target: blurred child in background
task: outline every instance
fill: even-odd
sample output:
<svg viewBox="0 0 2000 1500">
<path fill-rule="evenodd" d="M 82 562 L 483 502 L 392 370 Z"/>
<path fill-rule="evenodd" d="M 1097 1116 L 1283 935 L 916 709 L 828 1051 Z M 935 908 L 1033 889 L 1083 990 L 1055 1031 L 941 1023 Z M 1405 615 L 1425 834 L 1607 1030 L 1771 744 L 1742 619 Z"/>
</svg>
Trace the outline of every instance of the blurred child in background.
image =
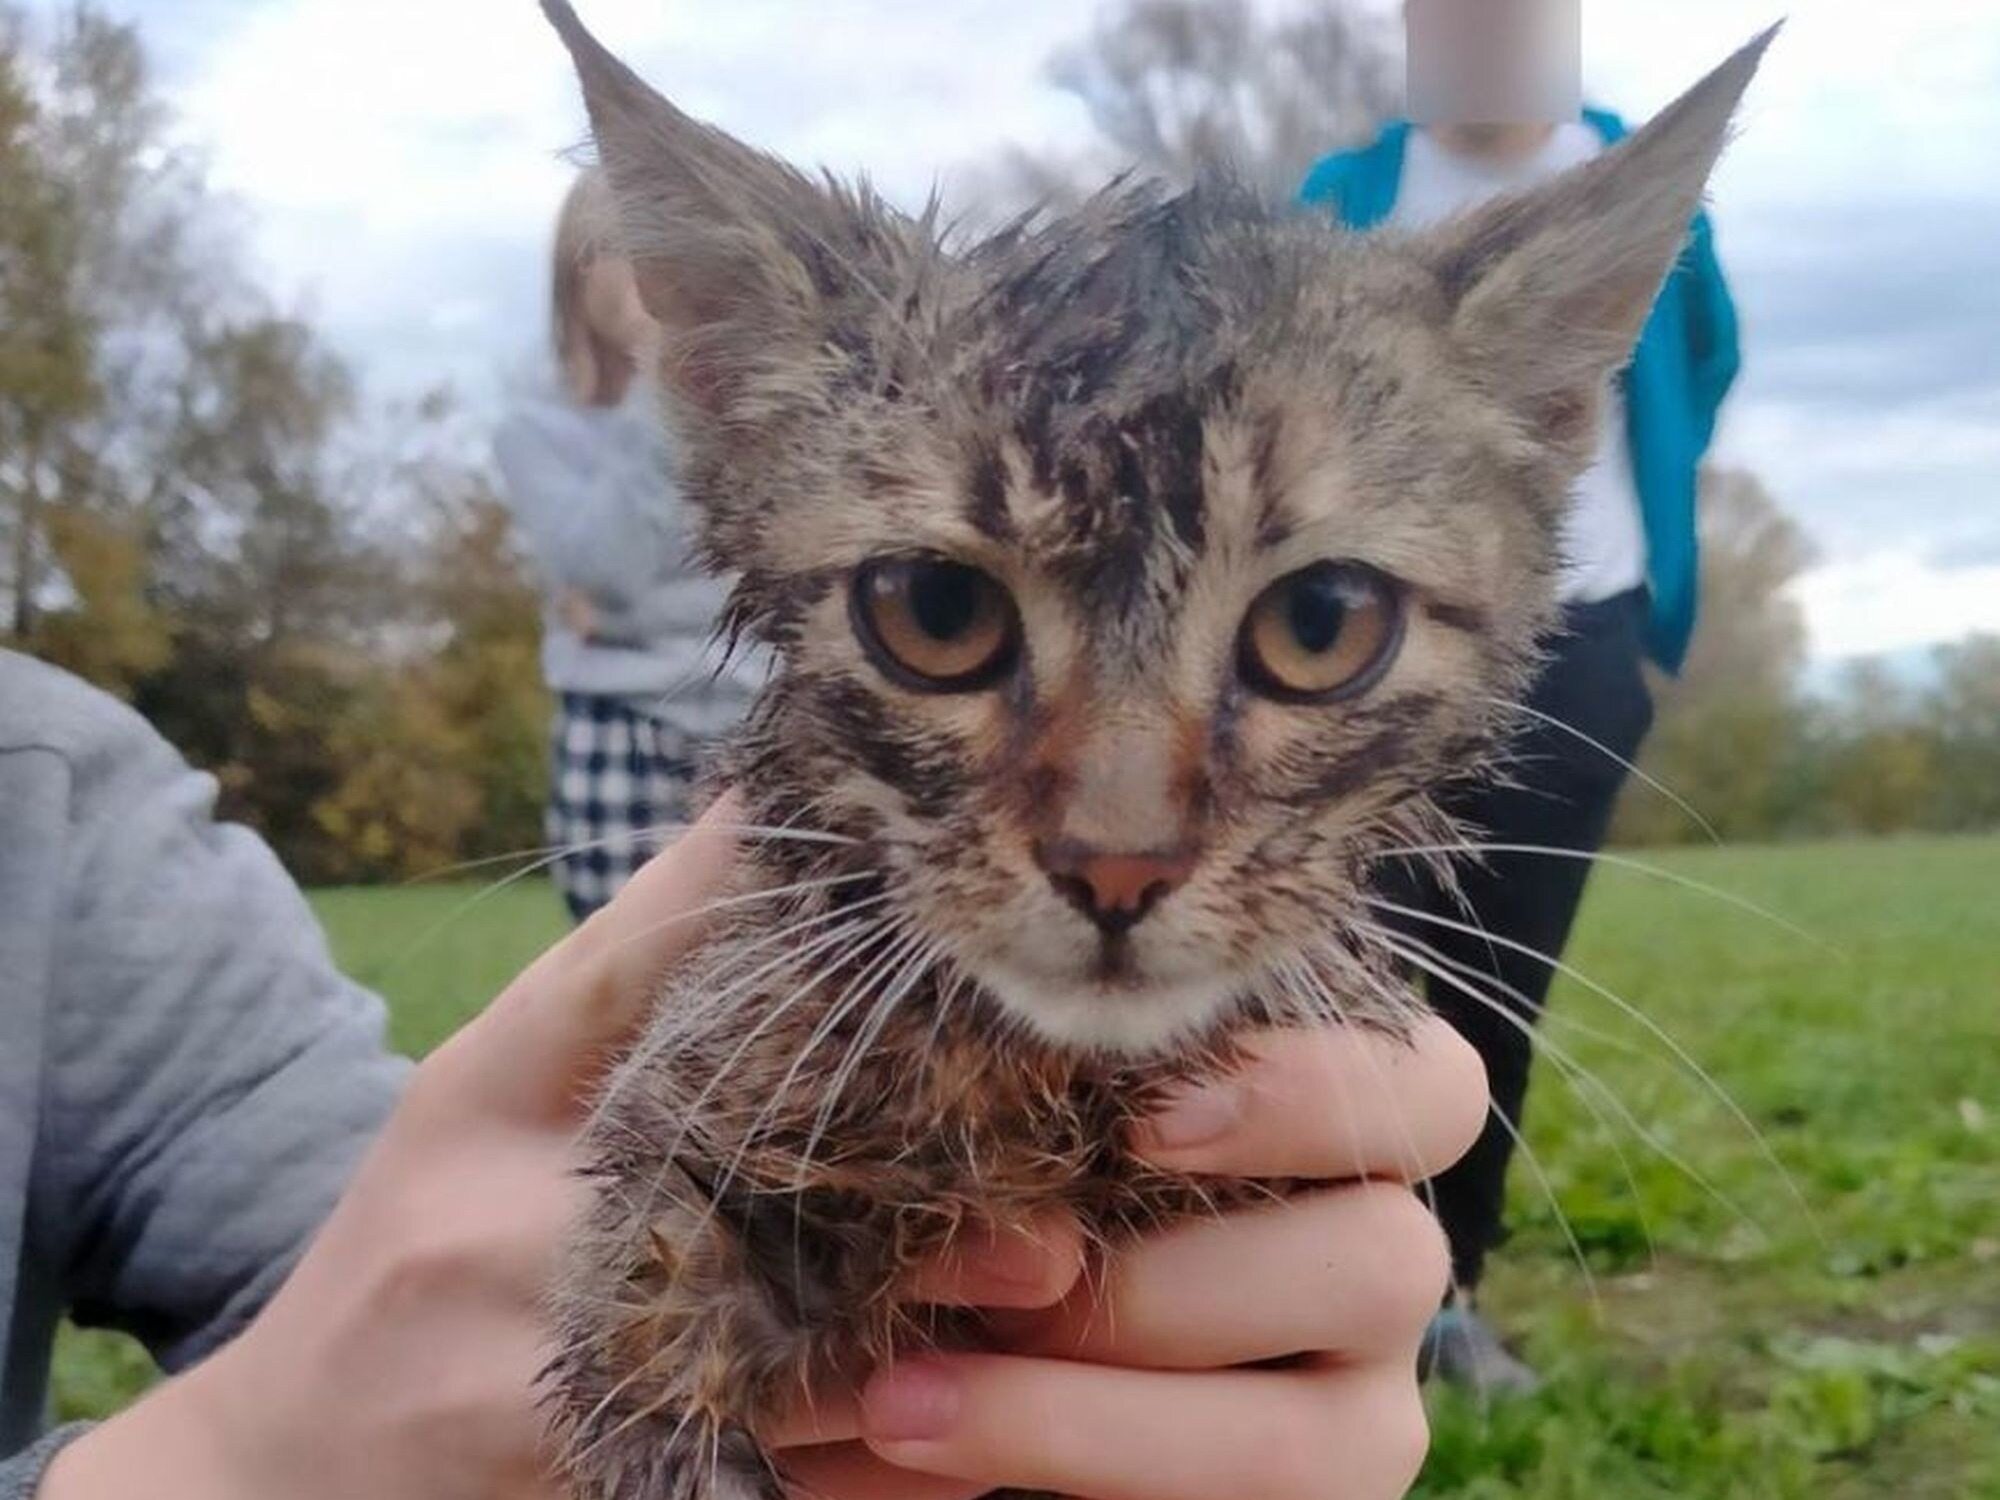
<svg viewBox="0 0 2000 1500">
<path fill-rule="evenodd" d="M 547 828 L 558 886 L 577 921 L 605 903 L 661 842 L 661 826 L 686 822 L 691 788 L 706 745 L 740 718 L 757 686 L 754 672 L 718 664 L 712 637 L 727 588 L 697 571 L 674 472 L 674 449 L 647 366 L 659 333 L 641 304 L 633 269 L 619 253 L 611 196 L 598 173 L 586 171 L 572 186 L 557 221 L 552 268 L 552 328 L 557 378 L 518 401 L 498 429 L 495 448 L 507 502 L 536 562 L 546 594 L 542 667 L 556 700 Z"/>
</svg>

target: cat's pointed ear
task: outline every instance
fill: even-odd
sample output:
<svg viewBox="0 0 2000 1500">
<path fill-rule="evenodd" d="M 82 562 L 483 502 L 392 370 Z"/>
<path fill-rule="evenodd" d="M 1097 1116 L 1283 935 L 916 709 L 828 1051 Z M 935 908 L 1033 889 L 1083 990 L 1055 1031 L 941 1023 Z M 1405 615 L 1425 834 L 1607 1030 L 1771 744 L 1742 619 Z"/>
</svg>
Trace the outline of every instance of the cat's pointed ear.
<svg viewBox="0 0 2000 1500">
<path fill-rule="evenodd" d="M 543 10 L 570 52 L 581 83 L 603 170 L 617 200 L 627 253 L 633 260 L 643 302 L 664 333 L 661 374 L 665 387 L 699 412 L 716 417 L 727 413 L 753 372 L 794 351 L 809 355 L 827 291 L 823 277 L 836 256 L 814 253 L 837 235 L 839 206 L 831 194 L 783 163 L 687 115 L 655 91 L 589 33 L 567 0 L 542 0 Z"/>
<path fill-rule="evenodd" d="M 1683 247 L 1736 108 L 1778 28 L 1774 26 L 1747 45 L 1640 130 L 1608 152 L 1537 189 L 1500 199 L 1432 234 L 1424 252 L 1446 294 L 1451 340 L 1474 370 L 1523 415 L 1540 439 L 1579 452 L 1595 441 L 1598 404 L 1609 376 L 1628 360 L 1658 293 Z"/>
</svg>

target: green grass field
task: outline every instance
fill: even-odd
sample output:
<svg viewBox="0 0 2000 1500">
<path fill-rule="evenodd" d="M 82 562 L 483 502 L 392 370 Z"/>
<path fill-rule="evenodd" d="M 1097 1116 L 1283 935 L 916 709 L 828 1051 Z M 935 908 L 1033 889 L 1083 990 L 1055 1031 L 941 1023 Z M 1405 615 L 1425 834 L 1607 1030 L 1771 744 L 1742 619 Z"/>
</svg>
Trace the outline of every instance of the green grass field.
<svg viewBox="0 0 2000 1500">
<path fill-rule="evenodd" d="M 1486 1304 L 1551 1378 L 1536 1399 L 1490 1410 L 1454 1397 L 1435 1401 L 1437 1446 L 1420 1494 L 1480 1500 L 1850 1500 L 2000 1500 L 2000 839 L 1688 851 L 1646 857 L 1782 913 L 1835 946 L 1832 955 L 1742 912 L 1628 870 L 1600 872 L 1570 956 L 1577 967 L 1641 1008 L 1706 1068 L 1748 1116 L 1777 1162 L 1660 1041 L 1580 983 L 1559 985 L 1546 1035 L 1602 1084 L 1574 1088 L 1545 1061 L 1530 1105 L 1529 1140 L 1548 1186 L 1527 1169 L 1515 1174 L 1516 1233 L 1492 1274 Z M 326 892 L 315 900 L 349 971 L 391 997 L 397 1045 L 419 1053 L 449 1032 L 562 927 L 553 898 L 540 886 L 507 890 L 466 911 L 466 888 Z M 144 1360 L 113 1339 L 70 1335 L 58 1373 L 65 1413 L 105 1411 L 144 1380 Z"/>
</svg>

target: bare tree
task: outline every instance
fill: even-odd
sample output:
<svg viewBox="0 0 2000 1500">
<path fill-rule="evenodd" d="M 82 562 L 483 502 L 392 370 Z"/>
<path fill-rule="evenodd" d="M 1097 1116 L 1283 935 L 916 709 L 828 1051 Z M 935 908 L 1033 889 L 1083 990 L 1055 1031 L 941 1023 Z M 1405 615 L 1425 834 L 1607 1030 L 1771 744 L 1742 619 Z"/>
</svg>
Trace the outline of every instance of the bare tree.
<svg viewBox="0 0 2000 1500">
<path fill-rule="evenodd" d="M 1182 184 L 1211 169 L 1228 167 L 1276 199 L 1290 196 L 1318 155 L 1362 139 L 1393 106 L 1397 95 L 1389 21 L 1346 0 L 1320 0 L 1273 17 L 1248 0 L 1128 0 L 1100 21 L 1087 39 L 1055 54 L 1048 66 L 1050 80 L 1084 104 L 1098 138 L 1074 153 L 1042 158 L 1017 148 L 973 181 L 987 205 L 1004 209 L 1034 203 L 1072 201 L 1116 173 L 1134 169 Z"/>
</svg>

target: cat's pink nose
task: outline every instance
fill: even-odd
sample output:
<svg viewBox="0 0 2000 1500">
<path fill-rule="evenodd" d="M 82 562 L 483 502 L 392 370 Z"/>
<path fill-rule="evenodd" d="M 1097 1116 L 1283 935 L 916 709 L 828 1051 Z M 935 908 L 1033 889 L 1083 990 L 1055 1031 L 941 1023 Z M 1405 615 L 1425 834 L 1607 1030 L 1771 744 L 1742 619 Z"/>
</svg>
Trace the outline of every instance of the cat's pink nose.
<svg viewBox="0 0 2000 1500">
<path fill-rule="evenodd" d="M 1037 848 L 1037 855 L 1053 887 L 1104 932 L 1112 936 L 1129 930 L 1153 910 L 1164 897 L 1186 882 L 1196 863 L 1193 854 L 1183 850 L 1108 852 L 1074 840 L 1057 840 Z"/>
</svg>

